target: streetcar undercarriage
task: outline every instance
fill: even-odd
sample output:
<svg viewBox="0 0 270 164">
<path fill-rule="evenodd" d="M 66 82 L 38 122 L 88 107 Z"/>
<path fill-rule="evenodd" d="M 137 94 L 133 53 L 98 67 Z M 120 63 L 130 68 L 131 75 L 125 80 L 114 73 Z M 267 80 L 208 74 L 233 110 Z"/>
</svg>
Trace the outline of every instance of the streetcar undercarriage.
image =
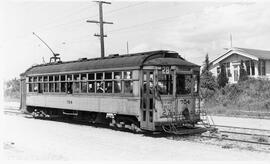
<svg viewBox="0 0 270 164">
<path fill-rule="evenodd" d="M 27 112 L 31 114 L 33 118 L 40 119 L 58 119 L 75 120 L 88 123 L 95 124 L 101 124 L 106 125 L 120 129 L 126 129 L 132 132 L 149 132 L 151 131 L 140 129 L 140 123 L 137 117 L 128 115 L 114 114 L 95 112 L 84 111 L 74 110 L 69 110 L 53 108 L 37 107 L 31 106 L 27 106 Z M 156 130 L 155 132 L 164 132 L 169 134 L 184 135 L 193 134 L 197 134 L 202 133 L 207 131 L 207 128 L 194 126 L 202 120 L 189 120 L 180 120 L 173 122 L 158 122 L 155 124 Z"/>
</svg>

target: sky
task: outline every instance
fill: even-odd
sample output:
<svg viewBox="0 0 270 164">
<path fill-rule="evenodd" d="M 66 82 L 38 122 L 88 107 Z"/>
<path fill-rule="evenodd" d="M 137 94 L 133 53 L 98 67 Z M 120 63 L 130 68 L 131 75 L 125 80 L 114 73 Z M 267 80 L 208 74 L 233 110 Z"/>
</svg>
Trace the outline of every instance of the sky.
<svg viewBox="0 0 270 164">
<path fill-rule="evenodd" d="M 225 48 L 230 48 L 230 33 L 232 36 L 232 46 L 237 47 L 270 50 L 270 9 L 270 2 L 264 1 L 255 1 L 240 0 L 236 1 L 111 1 L 113 4 L 103 4 L 104 17 L 104 21 L 113 22 L 112 26 L 108 24 L 104 25 L 106 35 L 109 36 L 105 38 L 105 56 L 112 54 L 127 54 L 127 42 L 129 49 L 129 53 L 133 53 L 164 49 L 178 52 L 183 57 L 189 61 L 202 66 L 206 54 L 209 54 L 210 61 L 225 52 Z M 100 56 L 100 42 L 98 37 L 92 36 L 96 33 L 100 33 L 98 24 L 87 23 L 86 20 L 98 20 L 98 7 L 97 3 L 89 0 L 81 1 L 65 1 L 61 0 L 55 1 L 50 0 L 36 1 L 24 1 L 9 0 L 0 3 L 0 36 L 1 74 L 5 80 L 17 77 L 32 65 L 47 62 L 52 55 L 51 51 L 32 33 L 34 32 L 42 38 L 52 49 L 55 53 L 59 53 L 62 61 L 76 60 L 83 57 L 92 58 Z"/>
</svg>

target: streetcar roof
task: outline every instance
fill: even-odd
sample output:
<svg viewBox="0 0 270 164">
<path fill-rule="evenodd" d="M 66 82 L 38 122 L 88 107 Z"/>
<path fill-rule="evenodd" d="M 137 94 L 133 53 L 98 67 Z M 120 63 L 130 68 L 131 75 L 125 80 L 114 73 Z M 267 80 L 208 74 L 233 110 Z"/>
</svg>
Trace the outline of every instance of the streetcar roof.
<svg viewBox="0 0 270 164">
<path fill-rule="evenodd" d="M 97 70 L 104 69 L 127 68 L 140 68 L 143 66 L 166 66 L 170 65 L 194 67 L 201 67 L 197 65 L 187 61 L 178 54 L 178 53 L 170 51 L 164 50 L 160 50 L 158 51 L 154 51 L 138 53 L 131 54 L 125 55 L 112 55 L 107 57 L 101 58 L 96 58 L 80 60 L 64 62 L 53 63 L 49 63 L 38 65 L 33 66 L 28 69 L 23 73 L 21 75 L 48 74 L 58 73 L 65 72 L 74 72 L 78 71 Z"/>
</svg>

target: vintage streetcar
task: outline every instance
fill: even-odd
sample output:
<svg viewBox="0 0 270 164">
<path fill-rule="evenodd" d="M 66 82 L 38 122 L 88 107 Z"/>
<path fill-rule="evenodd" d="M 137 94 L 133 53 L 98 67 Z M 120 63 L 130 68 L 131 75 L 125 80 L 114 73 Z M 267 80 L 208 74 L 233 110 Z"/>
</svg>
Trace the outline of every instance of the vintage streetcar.
<svg viewBox="0 0 270 164">
<path fill-rule="evenodd" d="M 195 125 L 202 121 L 200 115 L 199 83 L 200 67 L 187 61 L 176 52 L 162 50 L 123 55 L 114 54 L 107 57 L 90 59 L 82 58 L 76 61 L 60 62 L 55 62 L 33 66 L 21 74 L 21 109 L 27 112 L 32 113 L 33 117 L 44 117 L 48 118 L 61 117 L 66 117 L 88 121 L 94 123 L 107 123 L 112 126 L 124 127 L 133 130 L 138 130 L 154 132 L 159 131 L 183 133 L 187 133 L 200 132 L 205 131 Z"/>
</svg>

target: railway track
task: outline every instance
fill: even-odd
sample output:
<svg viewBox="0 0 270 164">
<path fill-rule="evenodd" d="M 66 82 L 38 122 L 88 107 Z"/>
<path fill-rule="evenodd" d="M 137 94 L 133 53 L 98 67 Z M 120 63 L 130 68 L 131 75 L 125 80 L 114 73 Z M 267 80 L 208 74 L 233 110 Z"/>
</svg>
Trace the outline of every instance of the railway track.
<svg viewBox="0 0 270 164">
<path fill-rule="evenodd" d="M 233 126 L 219 125 L 214 125 L 215 127 L 228 128 L 236 129 L 251 130 L 255 130 L 263 132 L 269 132 L 270 134 L 270 130 L 266 129 L 261 129 L 253 128 L 249 128 L 243 127 Z"/>
<path fill-rule="evenodd" d="M 219 125 L 215 125 L 215 127 L 217 127 L 219 129 L 217 133 L 208 133 L 208 135 L 202 134 L 201 137 L 219 139 L 217 140 L 232 141 L 246 143 L 253 144 L 270 146 L 270 130 L 264 129 L 250 128 L 233 126 Z"/>
<path fill-rule="evenodd" d="M 264 137 L 270 137 L 270 135 L 258 134 L 249 133 L 239 132 L 234 132 L 230 131 L 220 130 L 219 132 L 223 133 L 236 134 L 242 135 L 253 136 L 258 136 L 261 137 L 259 136 Z"/>
<path fill-rule="evenodd" d="M 204 133 L 199 136 L 199 137 L 212 139 L 216 139 L 216 141 L 230 141 L 240 143 L 253 144 L 266 146 L 270 146 L 270 135 L 270 130 L 264 129 L 246 128 L 242 127 L 238 127 L 221 125 L 216 125 L 216 127 L 225 128 L 229 129 L 230 130 L 225 130 L 223 129 L 218 131 L 218 133 L 208 133 L 208 135 Z M 6 114 L 10 114 L 21 115 L 28 118 L 33 118 L 32 115 L 23 113 L 21 111 L 12 109 L 5 109 L 4 112 Z M 266 140 L 261 141 L 257 141 L 251 138 L 249 138 L 249 140 L 242 138 L 247 138 L 246 136 L 254 137 L 261 138 L 259 137 L 266 138 Z M 168 135 L 162 134 L 158 134 L 158 136 L 166 136 Z M 78 124 L 78 122 L 74 122 L 72 121 L 68 123 L 74 123 Z M 243 131 L 243 130 L 249 130 L 249 133 Z M 121 130 L 119 129 L 111 128 L 115 130 Z M 269 134 L 262 134 L 263 133 L 269 133 Z M 234 131 L 236 130 L 234 129 L 239 130 L 238 131 Z M 265 149 L 269 151 L 270 149 Z M 255 130 L 257 133 L 254 133 Z M 93 126 L 97 126 L 99 125 L 95 125 Z M 155 135 L 151 135 L 149 136 L 153 136 Z M 258 133 L 259 131 L 261 134 Z M 179 134 L 178 137 L 180 137 Z M 242 130 L 242 131 L 239 131 L 240 130 Z"/>
<path fill-rule="evenodd" d="M 270 146 L 270 143 L 268 142 L 263 142 L 253 141 L 241 139 L 232 138 L 228 138 L 215 136 L 205 135 L 201 135 L 201 137 L 216 139 L 221 140 L 232 141 L 239 142 L 248 143 L 261 145 L 265 145 Z"/>
</svg>

